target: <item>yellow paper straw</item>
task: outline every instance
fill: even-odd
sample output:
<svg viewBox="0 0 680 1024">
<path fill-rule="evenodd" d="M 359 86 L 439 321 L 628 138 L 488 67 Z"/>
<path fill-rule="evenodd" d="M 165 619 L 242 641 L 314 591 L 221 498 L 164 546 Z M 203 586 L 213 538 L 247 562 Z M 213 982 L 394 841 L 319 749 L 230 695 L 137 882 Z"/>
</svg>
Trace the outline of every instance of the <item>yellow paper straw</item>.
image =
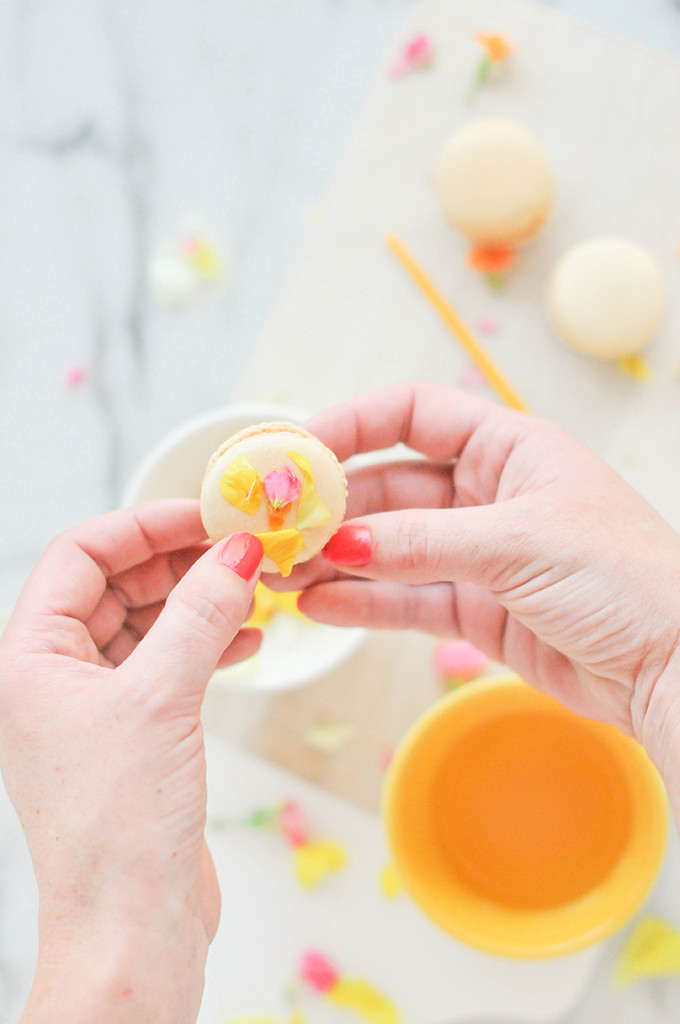
<svg viewBox="0 0 680 1024">
<path fill-rule="evenodd" d="M 501 373 L 463 322 L 396 235 L 387 235 L 386 243 L 436 310 L 489 383 L 503 400 L 512 408 L 521 411 L 528 411 L 528 407 Z"/>
</svg>

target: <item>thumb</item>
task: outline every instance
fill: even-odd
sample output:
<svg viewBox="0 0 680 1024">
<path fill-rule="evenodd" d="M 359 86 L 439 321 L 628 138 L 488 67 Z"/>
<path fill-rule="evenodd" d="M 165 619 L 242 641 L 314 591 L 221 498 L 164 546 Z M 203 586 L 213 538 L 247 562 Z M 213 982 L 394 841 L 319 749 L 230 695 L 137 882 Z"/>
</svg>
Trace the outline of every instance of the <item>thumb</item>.
<svg viewBox="0 0 680 1024">
<path fill-rule="evenodd" d="M 164 689 L 174 687 L 182 692 L 199 685 L 202 692 L 223 653 L 239 631 L 248 612 L 259 573 L 263 553 L 261 541 L 251 534 L 240 531 L 215 545 L 197 560 L 171 592 L 158 619 L 128 659 L 126 663 L 139 678 L 157 681 L 161 676 Z"/>
<path fill-rule="evenodd" d="M 366 578 L 412 584 L 439 582 L 467 582 L 493 589 L 503 586 L 503 581 L 520 563 L 529 565 L 539 553 L 536 549 L 536 523 L 521 498 L 489 505 L 448 509 L 412 509 L 379 513 L 344 523 L 324 548 L 323 555 L 332 565 Z"/>
</svg>

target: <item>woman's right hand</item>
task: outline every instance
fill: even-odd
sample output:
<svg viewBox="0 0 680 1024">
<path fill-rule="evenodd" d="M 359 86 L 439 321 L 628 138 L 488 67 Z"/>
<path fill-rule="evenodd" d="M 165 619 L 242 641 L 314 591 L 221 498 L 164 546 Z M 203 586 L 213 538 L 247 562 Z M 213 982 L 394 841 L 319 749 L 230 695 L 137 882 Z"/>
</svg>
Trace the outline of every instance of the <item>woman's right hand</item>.
<svg viewBox="0 0 680 1024">
<path fill-rule="evenodd" d="M 295 568 L 290 584 L 305 588 L 299 606 L 313 619 L 334 624 L 417 629 L 464 637 L 579 713 L 613 722 L 642 741 L 663 772 L 680 705 L 678 639 L 680 632 L 680 536 L 602 460 L 559 427 L 457 390 L 429 384 L 397 385 L 317 414 L 306 426 L 335 451 L 339 459 L 404 443 L 427 459 L 375 464 L 350 473 L 349 518 L 327 546 L 325 556 Z"/>
</svg>

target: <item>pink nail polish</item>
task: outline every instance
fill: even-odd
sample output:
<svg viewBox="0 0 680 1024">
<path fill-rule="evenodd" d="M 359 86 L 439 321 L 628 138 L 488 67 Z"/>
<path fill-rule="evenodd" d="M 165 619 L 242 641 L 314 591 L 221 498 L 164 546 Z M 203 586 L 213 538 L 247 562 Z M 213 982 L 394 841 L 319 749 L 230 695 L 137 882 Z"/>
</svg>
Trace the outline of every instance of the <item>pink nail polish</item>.
<svg viewBox="0 0 680 1024">
<path fill-rule="evenodd" d="M 218 563 L 232 570 L 244 580 L 249 581 L 255 572 L 263 557 L 263 550 L 261 542 L 258 538 L 247 532 L 238 532 L 229 537 L 225 543 L 218 557 Z"/>
<path fill-rule="evenodd" d="M 329 562 L 342 566 L 351 567 L 357 567 L 367 565 L 371 557 L 371 536 L 370 531 L 366 526 L 349 525 L 340 527 L 324 548 L 322 553 Z"/>
</svg>

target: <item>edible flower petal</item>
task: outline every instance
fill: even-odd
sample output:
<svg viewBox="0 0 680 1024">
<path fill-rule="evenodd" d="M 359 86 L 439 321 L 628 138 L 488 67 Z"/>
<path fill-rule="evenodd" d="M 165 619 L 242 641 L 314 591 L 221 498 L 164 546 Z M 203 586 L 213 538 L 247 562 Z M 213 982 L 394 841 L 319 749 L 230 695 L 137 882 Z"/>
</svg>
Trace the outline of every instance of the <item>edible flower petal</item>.
<svg viewBox="0 0 680 1024">
<path fill-rule="evenodd" d="M 477 32 L 474 36 L 474 41 L 483 47 L 489 60 L 493 63 L 498 63 L 503 61 L 509 57 L 514 51 L 514 46 L 504 35 L 496 33 L 491 33 Z"/>
<path fill-rule="evenodd" d="M 264 556 L 275 562 L 280 573 L 285 577 L 289 575 L 292 570 L 296 555 L 304 548 L 304 541 L 299 529 L 289 528 L 254 534 L 262 543 Z"/>
<path fill-rule="evenodd" d="M 371 1024 L 399 1024 L 400 1016 L 394 1004 L 367 982 L 360 979 L 342 978 L 327 992 L 327 997 L 333 1004 L 353 1010 Z"/>
<path fill-rule="evenodd" d="M 396 867 L 393 863 L 388 863 L 381 869 L 379 878 L 381 891 L 386 896 L 390 898 L 395 898 L 403 892 L 403 885 Z"/>
<path fill-rule="evenodd" d="M 339 973 L 328 957 L 318 950 L 310 949 L 303 953 L 300 963 L 299 973 L 300 977 L 310 988 L 319 993 L 326 993 L 339 981 Z"/>
<path fill-rule="evenodd" d="M 651 377 L 651 371 L 648 361 L 642 356 L 636 355 L 622 357 L 617 360 L 617 366 L 622 372 L 627 374 L 640 381 L 648 381 Z"/>
<path fill-rule="evenodd" d="M 484 273 L 498 273 L 509 269 L 515 261 L 515 251 L 512 247 L 504 245 L 496 246 L 477 246 L 471 249 L 468 254 L 468 264 L 473 270 Z"/>
<path fill-rule="evenodd" d="M 345 867 L 347 860 L 346 852 L 340 844 L 331 840 L 321 840 L 295 847 L 293 858 L 293 871 L 304 888 L 312 888 L 329 874 L 340 870 Z"/>
<path fill-rule="evenodd" d="M 309 827 L 303 811 L 295 801 L 289 800 L 283 803 L 279 811 L 278 822 L 280 828 L 289 844 L 294 847 L 298 847 L 307 843 L 309 838 Z"/>
<path fill-rule="evenodd" d="M 416 35 L 406 42 L 398 58 L 389 70 L 390 77 L 394 79 L 400 78 L 412 71 L 429 66 L 432 62 L 434 54 L 434 45 L 429 37 L 422 33 Z"/>
<path fill-rule="evenodd" d="M 262 485 L 256 472 L 245 456 L 241 455 L 230 463 L 222 477 L 220 484 L 221 493 L 228 502 L 240 510 L 251 515 L 259 508 L 262 500 Z"/>
<path fill-rule="evenodd" d="M 299 530 L 321 525 L 330 519 L 330 513 L 317 494 L 310 463 L 307 457 L 300 453 L 290 451 L 286 453 L 304 474 L 297 508 L 296 523 Z"/>
<path fill-rule="evenodd" d="M 629 936 L 618 961 L 614 980 L 616 985 L 621 987 L 635 980 L 642 978 L 680 976 L 680 932 L 663 919 L 651 916 L 643 919 L 637 924 Z"/>
<path fill-rule="evenodd" d="M 284 471 L 272 471 L 265 477 L 263 486 L 271 507 L 275 509 L 279 509 L 286 505 L 289 505 L 298 498 L 301 488 L 301 482 L 287 465 Z"/>
</svg>

